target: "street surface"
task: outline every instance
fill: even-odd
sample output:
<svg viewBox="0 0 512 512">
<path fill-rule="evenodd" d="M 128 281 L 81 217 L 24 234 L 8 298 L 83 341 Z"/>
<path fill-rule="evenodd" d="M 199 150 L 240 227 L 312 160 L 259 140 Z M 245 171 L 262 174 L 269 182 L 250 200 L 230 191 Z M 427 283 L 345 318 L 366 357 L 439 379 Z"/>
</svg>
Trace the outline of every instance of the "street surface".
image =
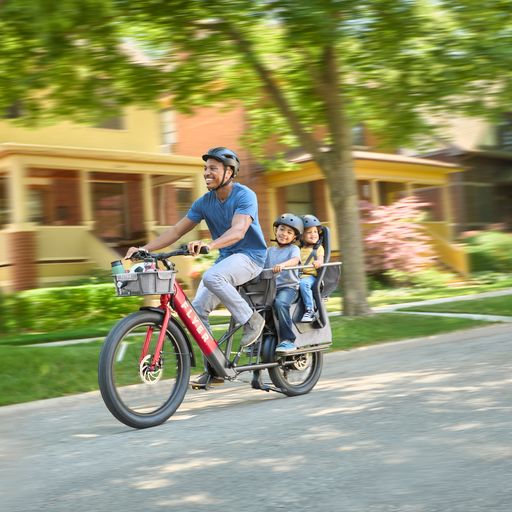
<svg viewBox="0 0 512 512">
<path fill-rule="evenodd" d="M 0 408 L 0 506 L 4 512 L 78 512 L 203 511 L 252 512 L 281 511 L 366 512 L 511 512 L 512 500 L 512 324 L 501 324 L 458 333 L 327 354 L 321 380 L 311 394 L 294 398 L 252 390 L 246 383 L 231 383 L 207 392 L 189 391 L 178 413 L 164 425 L 141 431 L 126 428 L 110 415 L 97 392 Z"/>
</svg>

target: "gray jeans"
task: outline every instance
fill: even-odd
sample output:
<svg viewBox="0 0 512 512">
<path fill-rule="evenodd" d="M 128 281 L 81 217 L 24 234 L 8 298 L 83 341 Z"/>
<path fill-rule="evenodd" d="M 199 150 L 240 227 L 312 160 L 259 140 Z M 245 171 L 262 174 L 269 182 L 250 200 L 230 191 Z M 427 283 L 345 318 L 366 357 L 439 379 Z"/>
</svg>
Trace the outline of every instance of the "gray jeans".
<svg viewBox="0 0 512 512">
<path fill-rule="evenodd" d="M 210 329 L 208 318 L 212 310 L 222 303 L 229 311 L 237 323 L 245 324 L 253 314 L 252 309 L 237 291 L 235 287 L 245 283 L 249 281 L 261 273 L 262 267 L 258 266 L 251 258 L 243 254 L 234 254 L 215 264 L 204 273 L 192 304 L 204 324 Z"/>
</svg>

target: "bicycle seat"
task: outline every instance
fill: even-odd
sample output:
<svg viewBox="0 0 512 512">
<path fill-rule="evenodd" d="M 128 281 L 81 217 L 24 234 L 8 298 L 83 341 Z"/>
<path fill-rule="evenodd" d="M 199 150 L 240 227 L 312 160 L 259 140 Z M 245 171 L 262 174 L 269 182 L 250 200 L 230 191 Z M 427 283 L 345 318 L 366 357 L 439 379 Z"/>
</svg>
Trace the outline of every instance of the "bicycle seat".
<svg viewBox="0 0 512 512">
<path fill-rule="evenodd" d="M 272 306 L 275 298 L 276 290 L 276 285 L 275 274 L 270 270 L 263 270 L 261 273 L 250 281 L 239 286 L 238 289 L 241 294 L 249 304 L 254 307 L 267 307 Z"/>
</svg>

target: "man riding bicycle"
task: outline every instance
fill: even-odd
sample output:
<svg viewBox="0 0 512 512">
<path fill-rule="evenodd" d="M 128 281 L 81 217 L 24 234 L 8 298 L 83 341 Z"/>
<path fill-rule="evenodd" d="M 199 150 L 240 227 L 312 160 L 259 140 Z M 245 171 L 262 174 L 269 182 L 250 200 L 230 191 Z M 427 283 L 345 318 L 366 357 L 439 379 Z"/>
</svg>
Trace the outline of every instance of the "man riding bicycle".
<svg viewBox="0 0 512 512">
<path fill-rule="evenodd" d="M 241 346 L 246 347 L 251 345 L 259 339 L 265 323 L 263 318 L 253 310 L 238 292 L 236 287 L 249 281 L 261 273 L 266 259 L 266 245 L 258 218 L 258 204 L 256 195 L 250 188 L 233 181 L 239 172 L 240 164 L 238 156 L 230 149 L 223 147 L 215 147 L 202 156 L 204 163 L 204 179 L 208 192 L 194 202 L 185 216 L 159 236 L 142 247 L 130 247 L 125 256 L 128 260 L 137 251 L 154 251 L 172 244 L 205 220 L 213 240 L 207 243 L 199 239 L 188 243 L 188 251 L 196 257 L 203 246 L 219 250 L 219 258 L 204 274 L 192 304 L 205 326 L 209 328 L 208 316 L 221 302 L 227 308 L 236 322 L 244 326 Z M 221 383 L 223 379 L 215 379 L 207 370 L 193 383 L 206 388 L 210 383 Z"/>
</svg>

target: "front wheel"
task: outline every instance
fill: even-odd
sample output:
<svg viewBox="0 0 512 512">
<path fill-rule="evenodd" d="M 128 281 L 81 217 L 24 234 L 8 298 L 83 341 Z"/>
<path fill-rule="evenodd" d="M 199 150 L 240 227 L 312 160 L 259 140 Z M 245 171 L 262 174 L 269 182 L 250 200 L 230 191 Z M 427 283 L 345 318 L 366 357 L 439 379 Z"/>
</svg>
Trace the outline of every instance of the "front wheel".
<svg viewBox="0 0 512 512">
<path fill-rule="evenodd" d="M 278 367 L 269 368 L 268 372 L 273 383 L 279 389 L 288 396 L 294 396 L 306 394 L 311 391 L 318 381 L 320 377 L 323 365 L 323 353 L 319 351 L 315 352 L 310 352 L 297 355 L 290 355 L 282 358 Z"/>
<path fill-rule="evenodd" d="M 191 358 L 187 343 L 181 331 L 173 322 L 169 322 L 160 356 L 154 365 L 153 359 L 163 317 L 159 313 L 151 311 L 138 311 L 121 320 L 112 330 L 106 338 L 99 357 L 98 378 L 101 395 L 108 409 L 122 423 L 135 428 L 145 428 L 158 425 L 166 421 L 176 410 L 182 402 L 187 390 L 190 374 Z"/>
</svg>

